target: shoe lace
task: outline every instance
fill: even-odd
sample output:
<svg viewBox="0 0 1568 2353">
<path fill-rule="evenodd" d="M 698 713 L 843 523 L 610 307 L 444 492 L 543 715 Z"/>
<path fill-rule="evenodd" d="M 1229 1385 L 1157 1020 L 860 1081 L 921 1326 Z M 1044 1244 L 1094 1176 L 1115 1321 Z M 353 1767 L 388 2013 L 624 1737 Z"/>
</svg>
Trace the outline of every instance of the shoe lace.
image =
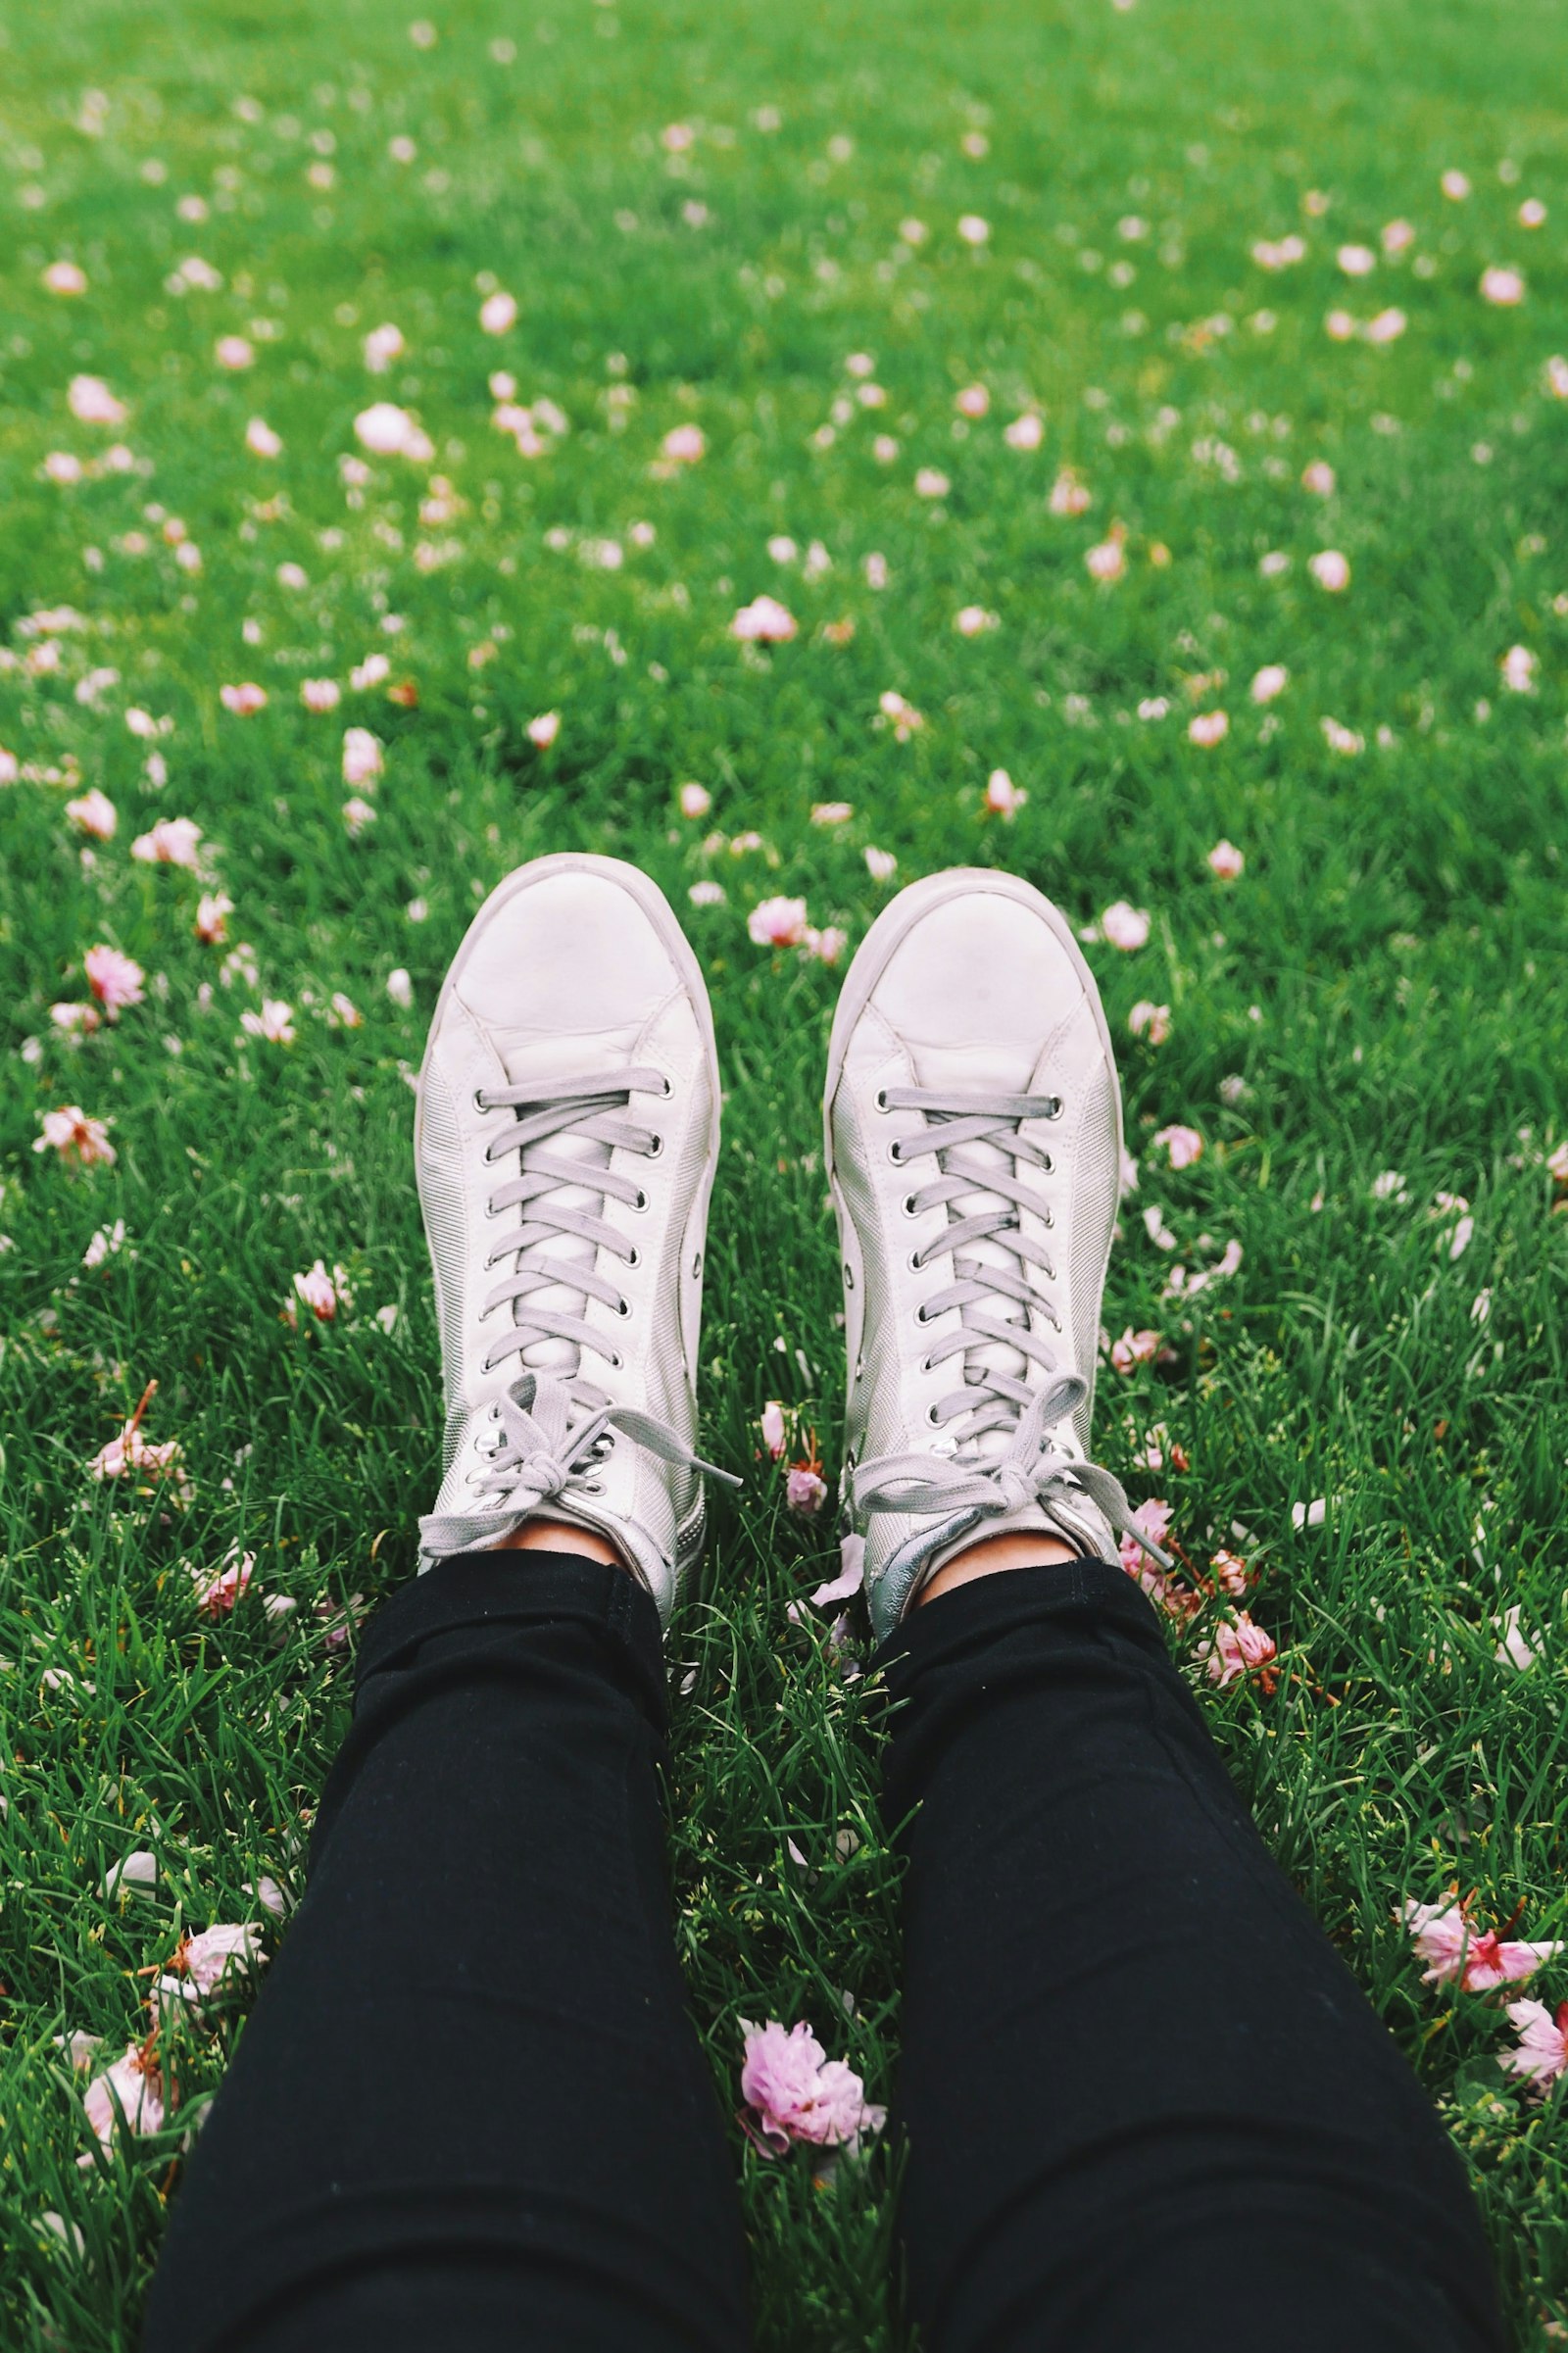
<svg viewBox="0 0 1568 2353">
<path fill-rule="evenodd" d="M 591 1353 L 618 1370 L 623 1359 L 610 1333 L 586 1320 L 590 1298 L 625 1318 L 632 1310 L 617 1281 L 598 1263 L 602 1255 L 635 1267 L 640 1250 L 604 1212 L 612 1200 L 638 1214 L 649 1206 L 646 1188 L 612 1163 L 616 1151 L 654 1159 L 664 1150 L 662 1135 L 629 1115 L 633 1095 L 668 1098 L 670 1082 L 656 1068 L 633 1067 L 614 1072 L 554 1078 L 548 1085 L 491 1086 L 476 1093 L 476 1106 L 482 1113 L 511 1114 L 487 1139 L 483 1159 L 492 1166 L 517 1155 L 517 1174 L 499 1185 L 486 1203 L 490 1219 L 518 1218 L 487 1256 L 487 1267 L 507 1266 L 479 1307 L 481 1322 L 509 1309 L 509 1318 L 482 1359 L 482 1371 L 493 1371 L 514 1355 L 523 1359 L 516 1376 L 492 1401 L 479 1445 L 485 1467 L 469 1483 L 490 1503 L 472 1512 L 427 1515 L 419 1525 L 425 1549 L 443 1553 L 495 1538 L 503 1521 L 509 1531 L 551 1501 L 584 1486 L 619 1432 L 660 1458 L 738 1486 L 741 1482 L 695 1454 L 667 1422 L 619 1401 L 583 1377 L 583 1361 Z"/>
<path fill-rule="evenodd" d="M 920 1114 L 919 1124 L 895 1134 L 887 1149 L 897 1164 L 933 1161 L 932 1172 L 906 1197 L 911 1217 L 944 1206 L 949 1220 L 939 1238 L 916 1251 L 910 1263 L 919 1272 L 938 1256 L 950 1259 L 953 1279 L 921 1301 L 916 1318 L 924 1326 L 956 1309 L 954 1327 L 932 1340 L 925 1369 L 954 1360 L 962 1382 L 929 1408 L 934 1428 L 962 1423 L 951 1452 L 909 1452 L 869 1457 L 852 1472 L 852 1501 L 857 1510 L 999 1516 L 1037 1503 L 1070 1505 L 1075 1494 L 1092 1501 L 1111 1525 L 1167 1567 L 1172 1565 L 1136 1524 L 1124 1491 L 1112 1473 L 1086 1459 L 1066 1424 L 1088 1395 L 1087 1381 L 1061 1366 L 1053 1341 L 1064 1332 L 1045 1286 L 1057 1280 L 1048 1246 L 1024 1221 L 1049 1234 L 1054 1220 L 1038 1181 L 1054 1169 L 1050 1151 L 1023 1130 L 1025 1123 L 1055 1121 L 1063 1106 L 1055 1096 L 888 1086 L 878 1097 L 879 1108 Z"/>
</svg>

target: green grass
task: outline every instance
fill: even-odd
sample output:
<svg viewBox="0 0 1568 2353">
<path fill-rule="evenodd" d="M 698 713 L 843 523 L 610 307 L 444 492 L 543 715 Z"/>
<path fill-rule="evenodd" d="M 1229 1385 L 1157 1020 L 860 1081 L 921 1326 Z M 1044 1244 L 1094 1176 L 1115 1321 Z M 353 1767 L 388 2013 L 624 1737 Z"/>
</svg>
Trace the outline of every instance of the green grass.
<svg viewBox="0 0 1568 2353">
<path fill-rule="evenodd" d="M 634 858 L 690 912 L 730 1089 L 704 1343 L 706 1444 L 751 1473 L 714 1500 L 712 1605 L 674 1636 L 679 1934 L 699 2019 L 732 2106 L 739 2017 L 808 2016 L 879 2095 L 898 2043 L 896 1875 L 874 1820 L 874 1756 L 819 1625 L 787 1616 L 832 1559 L 827 1522 L 786 1514 L 755 1419 L 770 1396 L 796 1406 L 834 1467 L 844 1378 L 817 1126 L 833 972 L 752 946 L 745 915 L 761 896 L 861 933 L 896 882 L 956 860 L 1005 863 L 1088 924 L 1119 897 L 1152 914 L 1148 945 L 1095 948 L 1144 1177 L 1111 1266 L 1106 1324 L 1158 1329 L 1159 1365 L 1102 1377 L 1100 1450 L 1199 1557 L 1240 1520 L 1264 1573 L 1252 1613 L 1276 1636 L 1276 1695 L 1202 1688 L 1271 1842 L 1412 2056 L 1470 2165 L 1523 2346 L 1568 2316 L 1568 2189 L 1556 2103 L 1535 2106 L 1497 2069 L 1495 2008 L 1427 1988 L 1393 1917 L 1455 1881 L 1526 1932 L 1563 1935 L 1566 1220 L 1544 1154 L 1563 1139 L 1567 410 L 1544 364 L 1568 348 L 1561 21 L 1548 0 L 1066 6 L 485 1 L 439 14 L 430 48 L 386 0 L 64 0 L 0 19 L 0 642 L 29 654 L 26 615 L 69 604 L 58 669 L 0 666 L 0 742 L 25 772 L 0 795 L 0 2334 L 18 2348 L 132 2343 L 179 2148 L 178 2131 L 78 2169 L 86 2129 L 55 2035 L 102 2034 L 113 2054 L 182 1925 L 247 1917 L 263 1870 L 296 1884 L 350 1666 L 318 1614 L 410 1575 L 440 1427 L 427 1272 L 409 1174 L 412 1071 L 437 986 L 476 899 L 514 863 L 551 848 Z M 839 2178 L 765 2165 L 740 2145 L 764 2343 L 772 2348 L 905 2343 L 887 2281 L 896 2150 Z M 189 815 L 260 987 L 194 937 L 195 875 L 135 862 L 128 844 L 159 816 Z M 188 1508 L 85 1475 L 155 1376 L 153 1439 L 179 1437 Z M 112 1028 L 72 1040 L 51 1006 L 98 941 L 122 949 L 148 994 Z M 437 449 L 345 484 L 355 417 L 374 397 L 415 410 Z M 490 424 L 487 374 L 557 403 L 571 429 L 536 459 Z M 345 724 L 387 745 L 377 821 L 357 842 L 341 817 Z M 45 1111 L 108 1119 L 115 1166 L 73 1173 L 31 1148 Z M 321 1255 L 349 1278 L 353 1311 L 308 1332 L 280 1320 L 293 1274 Z M 257 1591 L 220 1624 L 196 1617 L 184 1564 L 255 1552 Z M 1240 1272 L 1180 1301 L 1140 1211 L 1161 1206 L 1189 1266 L 1237 1239 Z M 765 655 L 728 633 L 735 606 L 767 591 L 801 633 Z M 120 432 L 79 424 L 65 391 L 99 374 L 128 407 Z M 89 784 L 120 830 L 85 860 L 63 804 Z M 1340 246 L 1407 217 L 1414 245 L 1342 275 Z M 1407 315 L 1381 349 L 1325 333 L 1333 308 Z M 1515 1602 L 1542 1656 L 1529 1674 L 1494 1662 L 1496 1618 Z M 41 478 L 50 452 L 95 461 L 117 438 L 136 463 L 70 484 Z M 271 996 L 294 1009 L 291 1048 L 241 1037 L 240 1013 Z M 155 1847 L 156 1895 L 100 1893 L 130 1847 Z M 182 2061 L 187 2096 L 220 2081 L 231 2021 Z M 1172 1121 L 1207 1140 L 1179 1175 L 1149 1143 Z M 517 325 L 498 339 L 476 323 L 492 281 L 516 294 Z M 702 462 L 651 472 L 671 427 L 701 426 Z M 373 650 L 418 699 L 347 690 Z M 989 771 L 1029 795 L 1010 825 L 980 815 Z M 903 693 L 926 716 L 909 742 L 878 723 L 878 697 Z M 1498 664 L 1521 643 L 1539 657 L 1538 692 L 1506 691 Z M 1474 1237 L 1450 1257 L 1438 1193 L 1464 1195 Z M 1164 1424 L 1190 1467 L 1138 1467 L 1142 1437 Z M 388 319 L 407 353 L 369 374 L 362 339 Z M 1490 265 L 1524 270 L 1522 305 L 1482 301 Z M 1326 594 L 1306 570 L 1317 550 L 1349 559 L 1351 582 Z M 1084 566 L 1113 524 L 1125 530 L 1125 577 Z M 1306 257 L 1266 273 L 1256 240 L 1300 233 Z M 1171 1007 L 1152 1049 L 1128 1032 L 1136 1000 Z M 865 352 L 887 404 L 862 412 L 849 355 Z M 1094 494 L 1084 515 L 1048 494 L 1065 465 Z M 81 1253 L 122 1217 L 125 1247 L 96 1271 Z M 1246 876 L 1221 887 L 1204 863 L 1226 835 Z M 248 719 L 220 685 L 255 679 L 269 708 Z M 1267 662 L 1291 682 L 1266 711 L 1248 682 Z M 1225 709 L 1229 734 L 1189 742 L 1192 711 Z M 300 681 L 335 678 L 342 706 L 301 707 Z M 989 416 L 956 424 L 956 392 L 990 389 Z M 220 334 L 245 333 L 255 364 L 214 363 Z M 41 284 L 61 259 L 84 269 L 77 298 Z M 125 724 L 127 707 L 172 722 L 155 747 Z M 222 285 L 169 292 L 190 254 Z M 704 823 L 678 815 L 687 779 L 712 793 Z M 1044 418 L 1041 447 L 1008 447 L 1014 416 Z M 1295 1534 L 1290 1507 L 1330 1499 L 1322 1528 Z M 866 846 L 896 854 L 895 883 L 872 882 Z M 959 636 L 954 614 L 980 605 L 997 627 Z M 535 714 L 558 710 L 553 749 L 530 744 Z"/>
</svg>

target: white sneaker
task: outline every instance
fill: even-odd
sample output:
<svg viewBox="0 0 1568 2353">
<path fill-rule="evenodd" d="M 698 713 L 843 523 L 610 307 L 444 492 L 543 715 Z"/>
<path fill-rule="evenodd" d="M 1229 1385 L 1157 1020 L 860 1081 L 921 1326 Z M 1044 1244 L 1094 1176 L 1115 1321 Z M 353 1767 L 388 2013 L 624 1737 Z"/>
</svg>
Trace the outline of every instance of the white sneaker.
<svg viewBox="0 0 1568 2353">
<path fill-rule="evenodd" d="M 718 1148 L 719 1087 L 710 1012 L 699 966 L 662 892 L 634 867 L 610 858 L 565 854 L 538 859 L 511 875 L 481 907 L 454 960 L 436 1006 L 420 1079 L 415 1160 L 440 1315 L 446 1410 L 444 1476 L 433 1513 L 421 1521 L 421 1568 L 453 1553 L 490 1546 L 537 1514 L 597 1532 L 618 1545 L 666 1619 L 701 1550 L 704 1512 L 694 1396 L 707 1212 Z"/>
<path fill-rule="evenodd" d="M 1132 1515 L 1117 1481 L 1087 1457 L 1103 1280 L 1119 1199 L 1122 1127 L 1114 1058 L 1096 984 L 1062 915 L 1028 883 L 998 872 L 955 869 L 906 888 L 876 921 L 848 971 L 832 1030 L 825 1103 L 826 1154 L 842 1244 L 849 1375 L 844 1498 L 851 1529 L 865 1539 L 865 1587 L 877 1635 L 889 1635 L 928 1578 L 977 1532 L 1034 1531 L 1112 1561 Z"/>
</svg>

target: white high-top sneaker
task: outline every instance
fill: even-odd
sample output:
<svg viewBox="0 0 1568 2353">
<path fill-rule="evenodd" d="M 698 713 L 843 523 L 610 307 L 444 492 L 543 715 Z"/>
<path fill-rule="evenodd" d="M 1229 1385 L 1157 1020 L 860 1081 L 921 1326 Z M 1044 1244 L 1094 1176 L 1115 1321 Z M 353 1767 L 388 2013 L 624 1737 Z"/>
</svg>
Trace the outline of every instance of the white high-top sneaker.
<svg viewBox="0 0 1568 2353">
<path fill-rule="evenodd" d="M 825 1103 L 826 1152 L 842 1246 L 849 1377 L 844 1499 L 851 1528 L 865 1539 L 865 1588 L 877 1635 L 887 1637 L 934 1571 L 976 1536 L 1027 1530 L 1066 1541 L 1080 1553 L 1112 1559 L 1132 1516 L 1118 1482 L 1087 1456 L 1103 1279 L 1119 1198 L 1122 1129 L 1114 1057 L 1095 982 L 1062 915 L 1028 883 L 998 872 L 955 869 L 906 888 L 876 921 L 848 971 L 832 1030 Z"/>
<path fill-rule="evenodd" d="M 489 896 L 460 947 L 435 1010 L 420 1079 L 416 1143 L 417 1180 L 440 1314 L 446 1409 L 444 1476 L 433 1513 L 421 1520 L 421 1568 L 456 1552 L 487 1547 L 539 1514 L 599 1533 L 618 1545 L 666 1619 L 702 1548 L 703 1498 L 694 1397 L 707 1212 L 718 1149 L 719 1084 L 710 1005 L 698 964 L 662 892 L 638 870 L 615 859 L 571 854 L 543 858 L 515 871 Z"/>
</svg>

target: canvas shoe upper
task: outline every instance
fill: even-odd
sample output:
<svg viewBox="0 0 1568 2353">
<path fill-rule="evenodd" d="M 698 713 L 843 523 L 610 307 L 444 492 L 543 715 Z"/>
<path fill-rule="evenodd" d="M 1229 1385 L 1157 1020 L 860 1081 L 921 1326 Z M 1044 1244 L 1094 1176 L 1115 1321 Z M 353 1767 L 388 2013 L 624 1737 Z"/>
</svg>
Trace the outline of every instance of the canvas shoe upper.
<svg viewBox="0 0 1568 2353">
<path fill-rule="evenodd" d="M 443 1479 L 433 1511 L 420 1522 L 422 1568 L 451 1553 L 488 1546 L 539 1514 L 598 1532 L 617 1544 L 666 1618 L 702 1545 L 703 1496 L 694 1397 L 707 1212 L 718 1148 L 719 1087 L 710 1014 L 699 967 L 662 894 L 635 868 L 610 858 L 562 854 L 522 866 L 489 896 L 460 948 L 436 1006 L 420 1078 L 415 1159 L 440 1320 L 446 1410 Z"/>
<path fill-rule="evenodd" d="M 903 891 L 872 927 L 847 974 L 831 1039 L 825 1106 L 827 1159 L 842 1247 L 849 1376 L 844 1500 L 851 1527 L 865 1538 L 865 1583 L 875 1629 L 885 1637 L 937 1567 L 976 1535 L 1022 1529 L 1067 1540 L 1079 1552 L 1112 1558 L 1132 1516 L 1118 1482 L 1087 1457 L 1102 1288 L 1119 1197 L 1122 1118 L 1113 1056 L 1095 982 L 1062 915 L 1026 882 L 998 872 L 956 870 Z"/>
</svg>

